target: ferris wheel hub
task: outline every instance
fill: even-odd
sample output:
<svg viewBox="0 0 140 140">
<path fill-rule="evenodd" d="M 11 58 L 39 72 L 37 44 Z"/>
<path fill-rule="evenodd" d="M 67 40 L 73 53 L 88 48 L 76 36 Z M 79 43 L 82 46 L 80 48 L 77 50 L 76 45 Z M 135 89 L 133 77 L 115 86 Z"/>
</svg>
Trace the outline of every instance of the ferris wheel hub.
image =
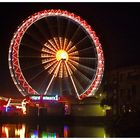
<svg viewBox="0 0 140 140">
<path fill-rule="evenodd" d="M 56 53 L 56 57 L 57 61 L 64 60 L 66 60 L 67 62 L 68 58 L 68 53 L 64 50 L 58 50 Z"/>
</svg>

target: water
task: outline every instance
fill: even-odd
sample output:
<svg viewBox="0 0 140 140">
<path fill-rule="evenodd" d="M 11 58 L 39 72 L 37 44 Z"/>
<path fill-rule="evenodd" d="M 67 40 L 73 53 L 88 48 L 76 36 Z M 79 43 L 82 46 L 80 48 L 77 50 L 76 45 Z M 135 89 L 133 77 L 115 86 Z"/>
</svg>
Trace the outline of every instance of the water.
<svg viewBox="0 0 140 140">
<path fill-rule="evenodd" d="M 19 124 L 1 124 L 0 127 L 0 137 L 3 138 L 64 138 L 62 137 L 67 138 L 69 137 L 74 138 L 86 137 L 95 138 L 104 138 L 109 137 L 109 136 L 106 131 L 105 126 L 97 126 L 91 125 L 93 126 L 77 125 L 57 125 L 50 125 L 44 124 L 46 125 L 40 124 L 34 124 L 34 125 L 22 123 L 17 123 Z"/>
</svg>

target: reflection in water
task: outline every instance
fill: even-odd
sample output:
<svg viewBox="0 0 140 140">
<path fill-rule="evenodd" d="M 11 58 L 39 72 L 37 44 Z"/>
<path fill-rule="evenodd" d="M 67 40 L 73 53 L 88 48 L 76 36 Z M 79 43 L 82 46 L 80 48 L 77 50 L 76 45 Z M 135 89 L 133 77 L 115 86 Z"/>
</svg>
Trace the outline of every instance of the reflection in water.
<svg viewBox="0 0 140 140">
<path fill-rule="evenodd" d="M 68 136 L 69 130 L 68 126 L 64 125 L 64 138 L 67 138 Z"/>
<path fill-rule="evenodd" d="M 66 126 L 48 126 L 36 125 L 32 126 L 34 125 L 20 124 L 2 124 L 1 126 L 1 130 L 0 137 L 5 138 L 53 138 L 64 137 L 68 137 L 68 127 Z"/>
<path fill-rule="evenodd" d="M 104 126 L 75 126 L 71 128 L 71 134 L 72 132 L 71 137 L 88 137 L 101 138 L 105 138 L 109 137 L 106 133 Z"/>
<path fill-rule="evenodd" d="M 12 138 L 16 137 L 21 138 L 25 138 L 25 124 L 4 124 L 4 126 L 3 124 L 1 128 L 2 132 L 0 133 L 2 138 Z"/>
<path fill-rule="evenodd" d="M 0 137 L 5 138 L 54 138 L 65 137 L 63 138 L 72 137 L 101 137 L 99 138 L 107 137 L 104 126 L 76 126 L 58 125 L 38 125 L 20 124 L 2 124 L 0 128 Z"/>
<path fill-rule="evenodd" d="M 25 124 L 23 124 L 22 123 L 21 128 L 16 128 L 15 131 L 15 136 L 19 137 L 18 136 L 21 138 L 25 138 Z"/>
</svg>

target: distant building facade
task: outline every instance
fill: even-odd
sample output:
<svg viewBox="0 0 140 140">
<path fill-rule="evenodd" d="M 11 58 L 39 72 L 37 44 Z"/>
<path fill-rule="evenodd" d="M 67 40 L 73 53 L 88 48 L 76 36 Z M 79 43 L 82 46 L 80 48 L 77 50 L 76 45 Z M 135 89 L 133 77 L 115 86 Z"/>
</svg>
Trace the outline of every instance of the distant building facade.
<svg viewBox="0 0 140 140">
<path fill-rule="evenodd" d="M 129 112 L 133 112 L 140 111 L 140 66 L 134 66 L 132 67 L 128 67 L 116 69 L 108 72 L 107 75 L 107 83 L 106 87 L 107 93 L 107 99 L 109 103 L 112 107 L 111 114 L 114 115 L 121 115 L 124 113 Z"/>
</svg>

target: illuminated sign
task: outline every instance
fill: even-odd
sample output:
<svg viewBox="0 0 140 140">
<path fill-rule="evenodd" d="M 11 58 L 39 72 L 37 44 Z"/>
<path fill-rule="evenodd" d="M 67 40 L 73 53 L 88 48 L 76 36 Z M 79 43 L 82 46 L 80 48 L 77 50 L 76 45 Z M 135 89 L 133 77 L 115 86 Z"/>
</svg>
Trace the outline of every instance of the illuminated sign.
<svg viewBox="0 0 140 140">
<path fill-rule="evenodd" d="M 40 96 L 31 96 L 31 99 L 34 100 L 40 100 Z"/>
<path fill-rule="evenodd" d="M 43 96 L 43 100 L 58 100 L 58 95 L 54 95 L 56 96 Z"/>
<path fill-rule="evenodd" d="M 58 95 L 46 95 L 42 96 L 31 96 L 31 99 L 36 101 L 40 101 L 41 99 L 45 101 L 48 100 L 58 101 Z"/>
</svg>

